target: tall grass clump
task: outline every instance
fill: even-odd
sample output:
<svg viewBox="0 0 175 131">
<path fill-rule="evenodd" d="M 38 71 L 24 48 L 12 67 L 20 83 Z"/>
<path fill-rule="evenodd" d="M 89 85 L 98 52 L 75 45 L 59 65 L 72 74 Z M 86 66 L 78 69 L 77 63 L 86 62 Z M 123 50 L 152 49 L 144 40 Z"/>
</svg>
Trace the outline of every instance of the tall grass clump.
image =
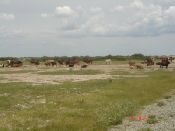
<svg viewBox="0 0 175 131">
<path fill-rule="evenodd" d="M 120 124 L 122 123 L 122 119 L 127 116 L 133 115 L 133 114 L 135 111 L 137 107 L 137 105 L 133 102 L 127 101 L 123 101 L 125 102 L 115 103 L 111 103 L 103 106 L 98 109 L 96 113 L 97 117 L 97 125 L 104 125 L 102 126 L 107 127 L 111 125 L 115 125 Z"/>
</svg>

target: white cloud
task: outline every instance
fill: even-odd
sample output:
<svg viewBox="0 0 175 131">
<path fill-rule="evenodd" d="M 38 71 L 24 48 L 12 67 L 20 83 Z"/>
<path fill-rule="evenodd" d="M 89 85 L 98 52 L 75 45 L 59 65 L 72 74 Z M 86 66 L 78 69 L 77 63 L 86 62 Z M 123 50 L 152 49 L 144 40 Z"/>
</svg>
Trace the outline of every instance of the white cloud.
<svg viewBox="0 0 175 131">
<path fill-rule="evenodd" d="M 15 19 L 15 15 L 13 14 L 1 13 L 0 14 L 0 20 L 14 20 Z"/>
<path fill-rule="evenodd" d="M 175 15 L 175 6 L 171 6 L 164 12 L 166 13 L 173 16 Z"/>
<path fill-rule="evenodd" d="M 132 35 L 136 36 L 155 35 L 159 35 L 169 33 L 175 33 L 175 6 L 170 6 L 164 7 L 160 4 L 151 3 L 144 0 L 132 0 L 132 1 L 124 4 L 120 3 L 112 8 L 108 8 L 96 7 L 85 8 L 81 6 L 73 8 L 69 6 L 60 6 L 56 7 L 56 11 L 52 15 L 58 17 L 57 28 L 59 32 L 65 35 L 67 34 L 75 36 L 83 35 L 90 36 L 94 36 L 92 35 L 99 36 L 132 36 Z M 44 13 L 40 15 L 45 18 L 51 15 Z"/>
<path fill-rule="evenodd" d="M 56 6 L 56 11 L 55 12 L 57 16 L 66 17 L 70 17 L 77 14 L 76 13 L 70 6 L 58 6 L 57 8 Z"/>
</svg>

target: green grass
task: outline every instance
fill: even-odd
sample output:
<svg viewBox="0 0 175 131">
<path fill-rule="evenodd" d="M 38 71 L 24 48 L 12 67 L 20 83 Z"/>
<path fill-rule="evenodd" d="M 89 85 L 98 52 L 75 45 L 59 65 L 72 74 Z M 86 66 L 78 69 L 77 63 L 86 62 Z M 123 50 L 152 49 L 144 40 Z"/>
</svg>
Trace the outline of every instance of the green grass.
<svg viewBox="0 0 175 131">
<path fill-rule="evenodd" d="M 116 61 L 118 60 L 112 60 L 112 61 L 111 65 L 115 65 L 128 64 L 128 61 L 130 60 L 126 60 L 118 61 L 120 60 Z M 93 61 L 93 64 L 98 65 L 106 65 L 105 60 L 101 60 L 97 61 Z M 131 61 L 135 61 L 137 63 L 143 62 L 144 61 L 138 60 L 134 60 L 134 59 Z"/>
<path fill-rule="evenodd" d="M 154 115 L 152 115 L 148 117 L 147 123 L 150 124 L 154 124 L 158 122 L 158 120 L 156 116 Z"/>
<path fill-rule="evenodd" d="M 21 74 L 19 73 L 25 73 L 36 72 L 33 70 L 19 70 L 15 71 L 0 71 L 0 74 L 19 74 L 17 73 Z"/>
<path fill-rule="evenodd" d="M 102 74 L 105 73 L 99 70 L 91 70 L 87 69 L 89 70 L 84 69 L 80 70 L 75 70 L 69 69 L 71 70 L 64 70 L 54 71 L 40 72 L 37 74 L 44 75 L 91 75 Z"/>
<path fill-rule="evenodd" d="M 112 75 L 144 75 L 145 73 L 145 72 L 141 70 L 136 70 L 132 71 L 128 72 L 130 71 L 126 71 L 122 70 L 124 71 L 117 70 L 113 70 L 109 73 Z"/>
<path fill-rule="evenodd" d="M 124 117 L 133 115 L 143 106 L 151 103 L 165 96 L 169 92 L 175 88 L 175 72 L 170 72 L 162 71 L 160 72 L 148 73 L 151 77 L 141 78 L 130 78 L 108 81 L 110 80 L 97 80 L 75 83 L 67 82 L 61 85 L 40 85 L 36 86 L 25 83 L 16 83 L 0 84 L 0 130 L 27 130 L 44 131 L 48 130 L 57 131 L 104 131 L 112 125 L 123 123 L 121 122 Z"/>
</svg>

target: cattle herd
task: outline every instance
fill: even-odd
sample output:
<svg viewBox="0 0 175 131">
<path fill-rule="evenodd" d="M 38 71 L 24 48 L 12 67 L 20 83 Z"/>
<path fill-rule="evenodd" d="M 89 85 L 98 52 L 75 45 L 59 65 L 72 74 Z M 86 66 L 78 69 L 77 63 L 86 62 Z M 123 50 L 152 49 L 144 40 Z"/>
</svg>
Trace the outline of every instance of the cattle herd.
<svg viewBox="0 0 175 131">
<path fill-rule="evenodd" d="M 136 68 L 137 69 L 144 69 L 144 66 L 142 65 L 146 65 L 147 67 L 157 65 L 161 66 L 159 67 L 161 68 L 165 67 L 168 68 L 169 64 L 175 59 L 172 57 L 161 56 L 159 62 L 155 62 L 155 59 L 150 57 L 150 58 L 145 59 L 144 61 L 140 63 L 136 63 L 135 61 L 131 60 L 129 60 L 129 68 L 132 69 Z M 74 67 L 76 65 L 81 66 L 81 68 L 87 68 L 89 64 L 93 64 L 91 63 L 93 62 L 91 58 L 86 58 L 82 60 L 81 64 L 80 65 L 80 61 L 76 59 L 72 59 L 70 58 L 65 60 L 61 59 L 57 61 L 50 59 L 46 60 L 44 63 L 45 66 L 50 67 L 59 66 L 64 65 L 68 67 Z M 15 60 L 15 59 L 13 60 L 8 60 L 4 63 L 6 64 L 0 64 L 0 67 L 21 67 L 23 64 L 23 62 L 19 60 Z M 38 60 L 36 59 L 32 59 L 31 58 L 30 63 L 37 66 L 41 64 L 42 63 Z M 111 64 L 112 62 L 112 60 L 110 59 L 106 59 L 105 62 L 105 64 Z"/>
<path fill-rule="evenodd" d="M 168 68 L 169 64 L 173 62 L 172 61 L 175 59 L 173 57 L 169 57 L 169 58 L 165 56 L 161 56 L 163 57 L 160 57 L 160 61 L 159 62 L 155 62 L 155 59 L 153 58 L 148 58 L 143 62 L 140 63 L 142 64 L 136 64 L 136 62 L 134 61 L 129 60 L 129 64 L 128 62 L 130 69 L 135 69 L 133 68 L 140 69 L 144 69 L 143 63 L 144 64 L 148 65 L 147 66 L 147 67 L 157 65 L 161 66 L 159 67 L 161 68 L 165 67 Z"/>
<path fill-rule="evenodd" d="M 88 68 L 86 67 L 90 64 L 92 64 L 92 60 L 93 59 L 87 58 L 82 60 L 83 64 L 80 64 L 80 61 L 76 59 L 59 60 L 58 61 L 50 59 L 46 60 L 44 63 L 44 65 L 48 67 L 52 67 L 60 65 L 65 65 L 69 67 L 75 67 L 73 66 L 78 65 L 82 67 L 80 68 Z M 3 63 L 5 64 L 1 64 L 0 67 L 21 67 L 23 64 L 23 62 L 19 60 L 13 59 L 15 60 L 8 60 Z M 32 65 L 36 65 L 37 66 L 41 64 L 41 62 L 39 60 L 35 59 L 31 59 L 30 62 Z"/>
</svg>

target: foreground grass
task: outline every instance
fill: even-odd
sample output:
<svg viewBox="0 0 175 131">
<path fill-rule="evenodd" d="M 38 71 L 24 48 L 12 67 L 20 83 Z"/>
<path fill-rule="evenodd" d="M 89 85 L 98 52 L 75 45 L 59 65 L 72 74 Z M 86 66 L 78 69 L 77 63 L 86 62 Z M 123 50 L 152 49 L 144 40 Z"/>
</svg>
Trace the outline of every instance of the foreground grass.
<svg viewBox="0 0 175 131">
<path fill-rule="evenodd" d="M 37 74 L 44 75 L 93 75 L 100 74 L 105 73 L 99 70 L 91 70 L 87 69 L 89 70 L 84 69 L 78 70 L 73 70 L 69 69 L 71 70 L 64 70 L 54 71 L 40 72 Z"/>
<path fill-rule="evenodd" d="M 133 115 L 139 108 L 143 106 L 151 103 L 158 99 L 163 98 L 165 94 L 175 88 L 175 72 L 155 72 L 153 73 L 149 73 L 150 77 L 146 78 L 133 78 L 114 80 L 101 80 L 91 81 L 76 83 L 66 83 L 62 85 L 51 85 L 33 86 L 28 84 L 22 83 L 18 83 L 0 84 L 0 130 L 38 130 L 45 131 L 43 130 L 62 131 L 105 131 L 109 126 L 121 123 L 123 118 L 127 116 Z"/>
</svg>

